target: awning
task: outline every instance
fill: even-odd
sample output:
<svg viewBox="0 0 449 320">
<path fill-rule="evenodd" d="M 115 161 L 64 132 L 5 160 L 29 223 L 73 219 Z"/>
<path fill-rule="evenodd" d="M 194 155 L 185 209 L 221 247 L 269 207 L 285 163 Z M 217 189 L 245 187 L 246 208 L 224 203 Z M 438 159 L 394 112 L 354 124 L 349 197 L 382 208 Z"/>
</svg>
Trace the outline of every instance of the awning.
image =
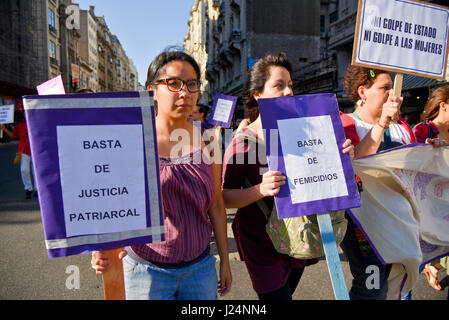
<svg viewBox="0 0 449 320">
<path fill-rule="evenodd" d="M 419 88 L 434 87 L 442 84 L 447 83 L 447 81 L 434 79 L 433 78 L 429 78 L 414 76 L 415 75 L 404 74 L 402 86 L 402 90 L 407 90 Z"/>
</svg>

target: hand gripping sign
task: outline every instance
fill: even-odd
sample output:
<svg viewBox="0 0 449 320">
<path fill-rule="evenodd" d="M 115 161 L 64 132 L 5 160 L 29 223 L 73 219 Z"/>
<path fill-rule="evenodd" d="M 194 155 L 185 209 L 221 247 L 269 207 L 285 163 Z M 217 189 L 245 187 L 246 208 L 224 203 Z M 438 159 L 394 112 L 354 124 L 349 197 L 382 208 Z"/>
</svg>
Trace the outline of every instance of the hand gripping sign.
<svg viewBox="0 0 449 320">
<path fill-rule="evenodd" d="M 154 123 L 154 108 L 151 92 L 124 92 L 117 93 L 35 96 L 24 97 L 23 101 L 28 123 L 31 148 L 36 177 L 47 252 L 49 257 L 59 257 L 90 252 L 96 250 L 107 250 L 137 244 L 164 241 L 164 231 L 160 190 L 158 157 Z"/>
<path fill-rule="evenodd" d="M 361 206 L 360 199 L 349 155 L 342 153 L 342 146 L 345 140 L 344 133 L 339 114 L 337 102 L 334 94 L 317 94 L 311 95 L 265 99 L 258 99 L 263 128 L 266 130 L 265 141 L 269 169 L 280 171 L 287 179 L 287 183 L 280 188 L 280 192 L 274 198 L 279 218 L 288 218 L 316 214 L 319 226 L 336 299 L 349 299 L 339 257 L 330 217 L 328 212 Z"/>
</svg>

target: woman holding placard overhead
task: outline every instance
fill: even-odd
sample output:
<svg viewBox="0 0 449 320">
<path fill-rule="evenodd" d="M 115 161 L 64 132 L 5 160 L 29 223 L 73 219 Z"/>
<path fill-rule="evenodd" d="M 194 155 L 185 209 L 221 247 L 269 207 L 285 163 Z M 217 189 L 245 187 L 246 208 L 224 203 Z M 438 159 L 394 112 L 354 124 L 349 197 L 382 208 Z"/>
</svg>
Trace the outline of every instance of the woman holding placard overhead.
<svg viewBox="0 0 449 320">
<path fill-rule="evenodd" d="M 159 243 L 138 245 L 129 247 L 118 256 L 123 259 L 126 299 L 150 299 L 161 300 L 178 299 L 183 300 L 202 299 L 217 299 L 217 291 L 222 296 L 229 292 L 232 280 L 228 254 L 225 208 L 220 188 L 220 165 L 204 161 L 207 157 L 203 141 L 201 148 L 195 145 L 193 139 L 181 139 L 182 144 L 172 137 L 174 131 L 186 133 L 186 137 L 193 137 L 194 126 L 188 120 L 198 98 L 200 86 L 200 68 L 193 58 L 182 52 L 163 52 L 154 59 L 149 68 L 146 87 L 153 92 L 157 115 L 155 120 L 159 156 L 161 188 L 165 218 L 165 241 Z M 208 250 L 213 229 L 220 259 L 220 281 L 218 281 L 215 266 L 215 259 Z M 109 264 L 106 255 L 96 251 L 93 255 L 93 267 L 100 273 L 105 272 Z"/>
<path fill-rule="evenodd" d="M 355 158 L 375 153 L 401 145 L 416 142 L 415 137 L 410 127 L 403 119 L 398 117 L 401 103 L 403 99 L 394 95 L 392 88 L 393 84 L 390 74 L 386 71 L 366 68 L 350 65 L 347 69 L 344 80 L 344 87 L 348 96 L 356 105 L 354 113 L 348 114 L 342 114 L 342 121 L 347 139 L 351 139 L 355 147 Z M 344 239 L 340 245 L 348 258 L 353 279 L 352 286 L 349 293 L 351 299 L 386 299 L 388 287 L 388 278 L 392 265 L 385 265 L 378 259 L 364 234 L 348 215 L 348 228 Z M 378 286 L 367 286 L 368 281 L 373 272 L 373 266 L 379 270 Z"/>
<path fill-rule="evenodd" d="M 398 116 L 403 98 L 394 96 L 392 79 L 388 71 L 372 69 L 350 65 L 347 69 L 344 79 L 344 87 L 348 96 L 355 104 L 355 111 L 350 114 L 342 114 L 341 117 L 346 136 L 351 139 L 354 147 L 355 158 L 372 154 L 398 146 L 416 142 L 416 138 L 411 128 L 407 122 Z M 365 235 L 348 215 L 348 228 L 344 239 L 340 245 L 348 258 L 351 272 L 354 277 L 350 294 L 351 299 L 386 299 L 388 290 L 388 277 L 391 270 L 391 265 L 385 265 L 379 260 Z M 379 271 L 376 286 L 372 285 L 373 270 Z M 438 139 L 430 141 L 436 148 L 445 145 Z M 360 185 L 360 190 L 363 190 L 363 180 Z M 364 207 L 362 202 L 362 213 Z"/>
<path fill-rule="evenodd" d="M 267 217 L 259 204 L 262 200 L 267 208 L 273 208 L 275 195 L 279 193 L 280 187 L 286 183 L 286 177 L 278 171 L 269 171 L 264 146 L 264 138 L 258 104 L 259 98 L 273 98 L 293 95 L 291 75 L 293 71 L 292 65 L 285 53 L 269 53 L 254 64 L 248 72 L 243 99 L 246 112 L 250 117 L 251 123 L 237 134 L 229 145 L 224 155 L 223 174 L 223 197 L 227 208 L 238 208 L 232 227 L 240 256 L 245 263 L 251 279 L 253 287 L 260 300 L 291 300 L 305 267 L 317 263 L 317 259 L 300 260 L 276 251 L 266 231 Z M 345 144 L 344 152 L 349 152 L 351 147 L 349 139 Z"/>
</svg>

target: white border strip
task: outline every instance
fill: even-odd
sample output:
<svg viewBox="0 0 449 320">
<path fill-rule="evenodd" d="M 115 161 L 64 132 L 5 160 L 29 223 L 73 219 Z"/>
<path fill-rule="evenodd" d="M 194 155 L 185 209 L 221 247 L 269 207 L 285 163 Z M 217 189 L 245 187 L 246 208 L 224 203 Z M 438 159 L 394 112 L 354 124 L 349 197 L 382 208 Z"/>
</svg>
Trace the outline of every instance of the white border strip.
<svg viewBox="0 0 449 320">
<path fill-rule="evenodd" d="M 59 239 L 45 240 L 45 245 L 48 250 L 66 248 L 90 244 L 96 244 L 119 241 L 134 238 L 146 236 L 151 236 L 160 238 L 160 234 L 164 232 L 164 226 L 157 226 L 139 230 L 133 230 L 115 233 L 111 233 L 96 235 L 81 236 L 77 237 L 63 239 Z"/>
<path fill-rule="evenodd" d="M 58 109 L 89 108 L 99 108 L 100 105 L 102 109 L 103 108 L 114 108 L 137 107 L 141 107 L 141 101 L 136 97 L 120 98 L 117 97 L 113 98 L 63 98 L 41 99 L 23 98 L 25 110 Z"/>
<path fill-rule="evenodd" d="M 152 174 L 159 175 L 159 170 L 158 155 L 155 156 L 155 138 L 153 128 L 153 121 L 151 111 L 151 109 L 154 105 L 153 97 L 150 96 L 148 91 L 139 91 L 142 116 L 142 121 L 144 134 L 145 152 L 147 168 L 147 182 L 149 194 L 149 198 L 151 222 L 151 226 L 157 226 L 161 224 L 159 213 L 160 206 L 159 201 L 159 187 L 156 179 L 151 179 Z M 153 235 L 153 242 L 160 242 L 161 239 L 160 235 Z"/>
</svg>

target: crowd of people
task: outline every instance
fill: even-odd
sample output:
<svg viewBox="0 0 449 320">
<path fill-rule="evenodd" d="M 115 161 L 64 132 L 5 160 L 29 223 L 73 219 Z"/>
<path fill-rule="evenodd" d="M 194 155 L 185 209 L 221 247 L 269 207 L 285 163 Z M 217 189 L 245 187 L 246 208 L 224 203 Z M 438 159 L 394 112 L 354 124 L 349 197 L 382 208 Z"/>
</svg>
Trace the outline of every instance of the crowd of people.
<svg viewBox="0 0 449 320">
<path fill-rule="evenodd" d="M 306 266 L 317 264 L 317 259 L 300 260 L 276 251 L 265 229 L 267 218 L 258 205 L 261 200 L 269 209 L 274 207 L 274 197 L 286 182 L 286 178 L 280 171 L 269 171 L 265 155 L 264 138 L 258 104 L 258 99 L 293 96 L 292 65 L 286 54 L 281 52 L 271 53 L 260 59 L 249 69 L 244 89 L 243 100 L 246 115 L 223 155 L 223 164 L 191 161 L 199 152 L 202 157 L 210 157 L 203 141 L 198 149 L 193 141 L 184 141 L 184 145 L 174 157 L 171 149 L 180 142 L 170 140 L 172 131 L 179 129 L 186 130 L 192 138 L 195 128 L 194 121 L 204 122 L 208 108 L 197 104 L 200 88 L 200 67 L 190 55 L 182 52 L 162 52 L 152 62 L 148 70 L 146 88 L 152 91 L 157 115 L 155 121 L 160 167 L 160 178 L 164 212 L 165 241 L 131 246 L 122 249 L 119 256 L 123 263 L 126 299 L 215 299 L 228 293 L 232 286 L 232 277 L 228 253 L 226 208 L 238 208 L 232 227 L 240 257 L 245 263 L 255 292 L 260 300 L 291 300 Z M 353 113 L 340 115 L 347 141 L 339 147 L 353 159 L 373 154 L 402 145 L 418 142 L 431 144 L 435 147 L 445 147 L 449 138 L 449 84 L 438 88 L 430 95 L 419 124 L 412 128 L 399 114 L 403 99 L 394 95 L 390 72 L 350 65 L 347 69 L 344 80 L 344 89 L 356 108 Z M 386 299 L 391 265 L 385 265 L 379 260 L 362 231 L 350 216 L 346 215 L 348 223 L 345 237 L 340 245 L 348 260 L 353 279 L 349 294 L 351 299 Z M 30 182 L 30 153 L 25 131 L 20 121 L 12 133 L 2 125 L 2 130 L 12 138 L 19 138 L 19 151 L 22 155 L 21 171 L 27 194 L 34 189 Z M 437 280 L 438 271 L 447 268 L 447 257 L 428 264 L 424 270 L 431 286 L 438 290 L 442 289 Z M 111 262 L 103 251 L 92 252 L 92 266 L 98 274 L 106 273 Z M 366 282 L 368 275 L 365 271 L 369 265 L 376 265 L 380 271 L 380 287 L 367 289 Z M 215 267 L 216 260 L 209 250 L 213 233 L 219 256 L 218 276 Z M 243 154 L 243 163 L 234 160 Z M 254 164 L 247 160 L 256 154 Z"/>
<path fill-rule="evenodd" d="M 160 243 L 124 248 L 120 255 L 124 266 L 126 295 L 128 299 L 218 299 L 217 292 L 222 296 L 231 290 L 232 279 L 227 249 L 225 208 L 238 208 L 232 227 L 239 254 L 246 266 L 254 289 L 260 300 L 290 300 L 299 283 L 305 267 L 317 263 L 317 259 L 301 260 L 277 252 L 265 230 L 267 219 L 256 202 L 262 201 L 271 209 L 274 204 L 274 197 L 287 180 L 279 171 L 269 171 L 264 152 L 258 152 L 259 148 L 265 149 L 261 120 L 257 101 L 262 98 L 272 98 L 293 95 L 292 73 L 293 67 L 285 53 L 270 53 L 256 62 L 248 72 L 244 90 L 243 100 L 246 116 L 236 131 L 223 156 L 223 165 L 196 165 L 167 158 L 175 142 L 169 139 L 171 130 L 182 128 L 192 133 L 194 121 L 204 122 L 205 109 L 196 105 L 200 85 L 198 64 L 185 53 L 173 53 L 165 52 L 155 58 L 148 71 L 147 89 L 153 91 L 158 113 L 156 120 L 161 177 L 165 216 L 166 240 Z M 432 102 L 432 94 L 424 113 L 425 123 L 417 125 L 414 130 L 398 115 L 403 99 L 394 95 L 391 76 L 387 71 L 348 66 L 344 81 L 345 91 L 356 106 L 352 114 L 340 114 L 347 141 L 340 147 L 354 159 L 401 145 L 420 141 L 439 147 L 447 145 L 449 124 L 449 96 L 439 97 L 438 102 Z M 353 279 L 349 294 L 351 299 L 386 299 L 391 265 L 385 265 L 379 260 L 356 223 L 347 214 L 348 226 L 341 247 L 348 259 Z M 374 289 L 366 287 L 366 267 L 376 265 L 380 271 L 380 286 Z M 106 271 L 110 263 L 104 252 L 93 252 L 92 266 L 100 274 Z M 212 231 L 217 242 L 220 259 L 219 279 L 215 276 L 214 261 L 208 252 Z M 447 265 L 442 259 L 427 267 L 440 270 Z M 197 151 L 189 144 L 189 154 L 179 154 L 180 158 L 189 159 Z M 249 163 L 250 154 L 256 154 L 256 163 Z M 244 162 L 240 163 L 234 158 L 243 154 Z M 423 133 L 422 125 L 433 133 Z M 437 281 L 429 276 L 429 283 Z"/>
</svg>

